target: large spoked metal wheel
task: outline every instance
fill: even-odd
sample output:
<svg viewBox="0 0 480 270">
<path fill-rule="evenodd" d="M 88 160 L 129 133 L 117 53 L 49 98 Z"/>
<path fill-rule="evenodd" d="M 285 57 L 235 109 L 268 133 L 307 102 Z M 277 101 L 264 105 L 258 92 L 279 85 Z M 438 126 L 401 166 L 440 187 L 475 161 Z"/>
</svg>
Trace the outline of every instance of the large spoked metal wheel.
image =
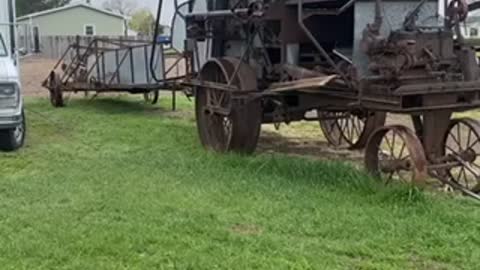
<svg viewBox="0 0 480 270">
<path fill-rule="evenodd" d="M 401 182 L 422 185 L 428 176 L 427 167 L 428 163 L 422 145 L 420 141 L 413 131 L 403 126 L 391 126 L 378 129 L 371 137 L 367 145 L 365 159 L 366 169 L 375 176 L 390 182 Z"/>
<path fill-rule="evenodd" d="M 159 97 L 159 92 L 157 89 L 156 91 L 152 91 L 144 94 L 144 99 L 146 103 L 154 105 L 158 103 Z"/>
<path fill-rule="evenodd" d="M 476 120 L 467 118 L 452 120 L 449 130 L 446 135 L 444 141 L 444 148 L 447 158 L 452 162 L 458 162 L 459 165 L 448 170 L 447 175 L 451 181 L 472 192 L 480 194 L 480 157 L 480 123 Z"/>
<path fill-rule="evenodd" d="M 353 150 L 358 149 L 363 149 L 371 135 L 377 128 L 384 126 L 386 119 L 386 114 L 381 112 L 318 112 L 320 120 L 320 125 L 326 139 L 327 139 L 328 143 L 335 147 L 345 147 Z"/>
<path fill-rule="evenodd" d="M 58 108 L 59 107 L 64 107 L 65 105 L 63 96 L 63 92 L 61 88 L 61 80 L 60 75 L 54 72 L 51 72 L 48 83 L 48 88 L 50 92 L 50 101 L 53 106 Z"/>
<path fill-rule="evenodd" d="M 232 93 L 228 91 L 205 87 L 196 89 L 196 116 L 199 135 L 202 143 L 206 148 L 219 152 L 227 152 L 231 151 L 235 152 L 248 154 L 254 152 L 257 145 L 261 127 L 262 113 L 260 100 L 235 100 Z M 232 81 L 232 85 L 238 87 L 238 91 L 255 90 L 257 86 L 256 81 L 256 74 L 248 65 L 241 63 L 237 59 L 229 58 L 213 59 L 205 65 L 202 70 L 200 75 L 202 80 L 206 82 L 222 84 L 226 84 L 234 73 L 239 63 L 238 71 Z"/>
</svg>

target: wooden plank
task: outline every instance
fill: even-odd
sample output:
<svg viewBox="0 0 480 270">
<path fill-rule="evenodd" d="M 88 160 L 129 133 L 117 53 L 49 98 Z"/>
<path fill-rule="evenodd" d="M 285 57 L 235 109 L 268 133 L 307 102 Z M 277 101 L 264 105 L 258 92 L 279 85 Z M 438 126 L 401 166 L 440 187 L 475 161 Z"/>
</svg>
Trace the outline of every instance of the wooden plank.
<svg viewBox="0 0 480 270">
<path fill-rule="evenodd" d="M 298 80 L 287 82 L 276 83 L 272 84 L 268 91 L 276 92 L 297 91 L 306 90 L 310 90 L 324 86 L 338 77 L 337 75 L 333 75 L 329 76 L 325 76 Z"/>
</svg>

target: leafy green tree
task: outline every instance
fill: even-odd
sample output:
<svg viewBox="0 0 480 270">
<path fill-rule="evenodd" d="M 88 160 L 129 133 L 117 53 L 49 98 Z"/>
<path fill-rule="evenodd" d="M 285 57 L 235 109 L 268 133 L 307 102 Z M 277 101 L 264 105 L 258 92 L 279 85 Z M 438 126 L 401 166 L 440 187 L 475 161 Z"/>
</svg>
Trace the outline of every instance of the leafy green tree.
<svg viewBox="0 0 480 270">
<path fill-rule="evenodd" d="M 147 9 L 141 9 L 134 13 L 129 24 L 130 28 L 131 29 L 137 32 L 142 35 L 153 35 L 153 33 L 155 29 L 155 25 L 156 21 L 153 14 Z M 161 26 L 160 33 L 164 32 L 163 31 L 163 26 Z"/>
<path fill-rule="evenodd" d="M 70 3 L 71 0 L 17 0 L 16 3 L 16 7 L 17 15 L 20 16 L 26 15 L 32 13 L 41 11 L 53 8 L 60 7 L 69 3 Z"/>
</svg>

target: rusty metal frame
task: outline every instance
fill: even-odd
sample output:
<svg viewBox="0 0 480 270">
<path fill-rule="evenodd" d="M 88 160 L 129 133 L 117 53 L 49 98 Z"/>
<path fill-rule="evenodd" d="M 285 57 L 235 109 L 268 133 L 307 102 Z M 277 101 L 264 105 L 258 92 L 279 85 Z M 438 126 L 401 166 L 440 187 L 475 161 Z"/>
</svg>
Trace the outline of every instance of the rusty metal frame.
<svg viewBox="0 0 480 270">
<path fill-rule="evenodd" d="M 165 80 L 153 83 L 152 76 L 148 67 L 148 49 L 151 45 L 150 41 L 138 40 L 130 40 L 99 38 L 95 38 L 86 45 L 82 45 L 77 42 L 70 45 L 53 68 L 52 72 L 57 73 L 61 73 L 60 82 L 55 91 L 66 92 L 84 92 L 93 91 L 98 93 L 103 92 L 127 92 L 133 94 L 143 94 L 155 90 L 170 91 L 175 92 L 177 82 L 183 79 L 184 77 L 166 78 L 167 70 L 163 69 Z M 133 49 L 144 48 L 145 52 L 146 74 L 148 84 L 136 84 Z M 93 73 L 97 73 L 95 81 L 78 82 L 76 77 L 81 67 L 87 67 L 84 63 L 89 57 L 92 62 L 82 76 L 89 79 Z M 106 74 L 105 67 L 106 69 L 105 54 L 106 52 L 115 54 L 115 72 L 112 74 Z M 119 75 L 120 71 L 126 65 L 130 66 L 132 84 L 121 84 Z M 52 77 L 48 76 L 41 84 L 52 92 L 49 81 Z M 173 101 L 172 108 L 176 107 L 175 101 Z M 64 72 L 59 72 L 61 65 Z"/>
<path fill-rule="evenodd" d="M 246 104 L 260 100 L 277 104 L 282 107 L 286 122 L 295 121 L 318 121 L 318 118 L 310 119 L 305 117 L 304 112 L 315 109 L 347 112 L 357 110 L 363 110 L 407 114 L 420 121 L 416 121 L 417 135 L 423 145 L 417 147 L 420 155 L 425 155 L 428 171 L 433 177 L 438 170 L 461 165 L 461 160 L 443 160 L 442 154 L 439 148 L 441 142 L 433 138 L 445 132 L 453 112 L 460 112 L 480 107 L 480 77 L 476 80 L 463 80 L 464 76 L 468 77 L 469 69 L 476 68 L 465 64 L 466 75 L 458 74 L 450 74 L 434 71 L 422 75 L 402 74 L 392 79 L 382 74 L 366 77 L 360 82 L 352 80 L 349 74 L 345 73 L 315 37 L 311 30 L 305 25 L 305 20 L 313 16 L 338 16 L 355 4 L 356 0 L 349 0 L 337 8 L 320 9 L 306 12 L 304 6 L 305 0 L 286 1 L 280 5 L 297 3 L 296 18 L 298 26 L 319 54 L 340 78 L 334 84 L 319 87 L 314 91 L 303 91 L 296 88 L 296 82 L 302 82 L 301 77 L 293 79 L 291 91 L 278 92 L 268 86 L 276 82 L 268 81 L 266 77 L 259 78 L 259 82 L 263 82 L 261 89 L 237 89 L 232 85 L 239 69 L 243 66 L 253 49 L 253 39 L 260 35 L 260 49 L 267 56 L 264 42 L 265 38 L 259 29 L 262 24 L 262 11 L 251 9 L 253 4 L 246 8 L 235 5 L 231 9 L 211 11 L 184 15 L 185 18 L 207 22 L 218 20 L 232 19 L 243 25 L 254 24 L 256 32 L 248 33 L 243 43 L 246 47 L 231 76 L 226 83 L 211 82 L 199 79 L 192 72 L 182 84 L 186 87 L 197 89 L 212 89 L 229 93 L 233 99 L 240 99 Z M 381 23 L 382 0 L 375 0 L 376 4 L 375 20 L 370 30 L 373 35 Z M 263 123 L 276 123 L 278 119 L 273 112 L 264 112 Z M 194 45 L 191 53 L 199 64 L 198 55 L 197 37 L 186 37 Z M 435 78 L 439 76 L 451 76 L 450 81 L 438 82 Z M 288 104 L 285 98 L 296 99 L 295 105 Z M 212 37 L 208 29 L 204 29 L 204 38 Z M 397 86 L 391 81 L 408 82 Z M 274 66 L 271 62 L 269 67 L 260 67 L 266 70 Z M 424 177 L 427 173 L 425 169 L 420 176 Z M 452 29 L 458 33 L 458 17 L 457 27 Z M 416 22 L 408 21 L 409 27 Z M 463 44 L 462 38 L 458 37 L 459 43 Z M 407 131 L 413 139 L 415 134 Z M 281 61 L 285 61 L 284 50 Z M 252 14 L 261 14 L 257 18 Z M 440 179 L 448 184 L 448 180 Z M 451 186 L 459 187 L 450 182 Z M 426 2 L 422 1 L 419 6 Z"/>
</svg>

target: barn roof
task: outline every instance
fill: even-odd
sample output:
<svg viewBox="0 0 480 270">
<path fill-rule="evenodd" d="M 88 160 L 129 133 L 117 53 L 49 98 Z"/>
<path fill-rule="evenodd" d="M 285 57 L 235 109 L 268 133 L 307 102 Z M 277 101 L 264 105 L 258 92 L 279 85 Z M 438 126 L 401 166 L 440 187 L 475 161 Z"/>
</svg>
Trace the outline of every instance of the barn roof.
<svg viewBox="0 0 480 270">
<path fill-rule="evenodd" d="M 111 16 L 117 17 L 122 19 L 126 19 L 126 17 L 120 14 L 103 9 L 95 7 L 89 4 L 83 3 L 74 3 L 76 4 L 72 4 L 66 5 L 62 7 L 51 9 L 39 12 L 28 14 L 24 16 L 18 17 L 17 20 L 19 21 L 28 19 L 42 16 L 47 15 L 54 13 L 60 12 L 71 9 L 82 7 L 102 13 Z"/>
</svg>

